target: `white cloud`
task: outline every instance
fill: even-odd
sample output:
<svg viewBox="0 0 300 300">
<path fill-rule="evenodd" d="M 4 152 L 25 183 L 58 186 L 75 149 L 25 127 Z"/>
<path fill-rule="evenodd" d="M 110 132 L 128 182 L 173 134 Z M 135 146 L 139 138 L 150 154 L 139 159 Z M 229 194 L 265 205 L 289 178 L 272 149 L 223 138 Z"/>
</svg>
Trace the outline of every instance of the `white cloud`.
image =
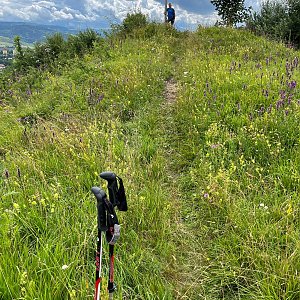
<svg viewBox="0 0 300 300">
<path fill-rule="evenodd" d="M 71 13 L 67 13 L 62 10 L 56 10 L 52 12 L 52 16 L 54 20 L 70 20 L 74 19 L 74 17 Z"/>
<path fill-rule="evenodd" d="M 108 15 L 115 16 L 117 19 L 122 20 L 126 17 L 127 14 L 136 11 L 140 11 L 148 16 L 151 20 L 160 21 L 164 21 L 164 1 L 160 0 L 160 2 L 153 0 L 137 0 L 133 1 L 129 0 L 104 0 L 100 1 L 94 0 L 86 0 L 86 11 L 90 14 L 95 14 L 99 16 Z M 211 15 L 203 15 L 189 12 L 183 9 L 179 6 L 174 3 L 174 7 L 177 15 L 176 20 L 182 24 L 190 24 L 193 26 L 200 23 L 206 25 L 211 24 L 215 22 L 217 18 L 216 13 L 213 12 Z"/>
<path fill-rule="evenodd" d="M 43 23 L 49 23 L 54 22 L 58 23 L 83 22 L 87 24 L 92 24 L 96 26 L 106 19 L 114 22 L 121 21 L 126 17 L 127 13 L 131 13 L 135 11 L 140 11 L 148 16 L 151 20 L 160 21 L 164 21 L 164 0 L 0 0 L 0 12 L 1 20 L 16 21 L 31 21 Z M 184 0 L 172 0 L 176 13 L 176 23 L 187 27 L 197 24 L 209 25 L 215 22 L 217 18 L 216 14 L 209 0 L 190 0 L 189 4 Z M 246 6 L 252 5 L 255 8 L 259 8 L 262 0 L 246 0 Z"/>
<path fill-rule="evenodd" d="M 34 3 L 35 5 L 47 8 L 55 7 L 55 2 L 51 1 L 39 1 Z"/>
</svg>

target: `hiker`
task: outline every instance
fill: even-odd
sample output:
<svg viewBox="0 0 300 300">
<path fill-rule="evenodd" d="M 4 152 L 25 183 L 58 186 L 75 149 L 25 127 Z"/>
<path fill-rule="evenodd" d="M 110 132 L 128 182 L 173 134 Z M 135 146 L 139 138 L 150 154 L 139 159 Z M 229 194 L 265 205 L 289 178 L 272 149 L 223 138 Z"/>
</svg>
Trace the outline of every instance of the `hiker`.
<svg viewBox="0 0 300 300">
<path fill-rule="evenodd" d="M 170 22 L 172 26 L 174 25 L 175 17 L 175 11 L 173 7 L 172 9 L 172 5 L 170 2 L 169 5 L 167 6 L 169 6 L 166 11 L 167 17 L 167 21 L 169 24 Z"/>
</svg>

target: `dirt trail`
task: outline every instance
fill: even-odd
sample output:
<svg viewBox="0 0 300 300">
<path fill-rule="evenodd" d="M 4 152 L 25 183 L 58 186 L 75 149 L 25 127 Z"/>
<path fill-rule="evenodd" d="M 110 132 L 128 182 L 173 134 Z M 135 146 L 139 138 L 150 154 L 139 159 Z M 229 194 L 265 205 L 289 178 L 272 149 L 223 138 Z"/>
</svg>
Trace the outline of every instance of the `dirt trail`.
<svg viewBox="0 0 300 300">
<path fill-rule="evenodd" d="M 196 230 L 193 225 L 183 220 L 186 212 L 182 206 L 182 193 L 180 185 L 180 178 L 182 174 L 178 173 L 178 165 L 177 167 L 178 154 L 176 150 L 179 142 L 176 137 L 176 122 L 174 119 L 174 110 L 176 110 L 176 104 L 180 91 L 180 85 L 172 76 L 165 81 L 165 88 L 163 93 L 164 101 L 161 107 L 162 127 L 165 133 L 166 139 L 165 151 L 167 156 L 172 157 L 166 167 L 166 173 L 169 181 L 168 190 L 171 202 L 176 203 L 177 211 L 174 211 L 174 220 L 176 224 L 176 228 L 174 232 L 174 236 L 170 237 L 176 245 L 176 248 L 174 256 L 173 275 L 170 279 L 171 283 L 174 287 L 174 299 L 179 300 L 206 299 L 202 288 L 202 278 L 199 274 L 203 261 L 201 241 L 196 238 Z"/>
<path fill-rule="evenodd" d="M 165 86 L 164 97 L 166 101 L 168 104 L 172 104 L 175 102 L 176 102 L 177 97 L 177 93 L 178 87 L 176 82 L 174 78 L 172 77 L 165 81 Z"/>
</svg>

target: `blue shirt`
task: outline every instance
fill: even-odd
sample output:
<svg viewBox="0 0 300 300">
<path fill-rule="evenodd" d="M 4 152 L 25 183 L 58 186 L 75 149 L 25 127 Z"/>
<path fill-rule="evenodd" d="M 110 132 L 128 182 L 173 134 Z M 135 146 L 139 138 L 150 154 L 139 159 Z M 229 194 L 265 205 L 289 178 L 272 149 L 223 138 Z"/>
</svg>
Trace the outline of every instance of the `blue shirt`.
<svg viewBox="0 0 300 300">
<path fill-rule="evenodd" d="M 167 12 L 168 20 L 176 19 L 175 18 L 175 10 L 172 8 L 167 8 Z"/>
</svg>

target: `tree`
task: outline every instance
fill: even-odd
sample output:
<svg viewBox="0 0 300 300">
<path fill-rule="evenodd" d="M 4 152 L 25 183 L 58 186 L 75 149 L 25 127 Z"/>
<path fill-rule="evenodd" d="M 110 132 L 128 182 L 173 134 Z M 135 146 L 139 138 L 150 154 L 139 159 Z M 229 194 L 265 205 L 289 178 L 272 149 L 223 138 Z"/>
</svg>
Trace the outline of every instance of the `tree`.
<svg viewBox="0 0 300 300">
<path fill-rule="evenodd" d="M 251 30 L 257 34 L 262 35 L 268 36 L 280 41 L 286 39 L 289 34 L 289 20 L 288 9 L 287 4 L 280 0 L 278 1 L 268 0 L 264 2 L 263 1 L 260 12 L 254 12 L 247 21 L 247 27 Z"/>
<path fill-rule="evenodd" d="M 21 44 L 21 40 L 20 36 L 15 36 L 14 41 L 14 46 L 16 50 L 16 54 L 17 52 L 16 56 L 20 57 L 18 58 L 23 58 L 24 55 L 23 50 Z"/>
<path fill-rule="evenodd" d="M 133 13 L 128 13 L 126 17 L 120 25 L 112 25 L 111 29 L 111 36 L 125 37 L 130 36 L 135 36 L 139 35 L 139 32 L 145 29 L 146 29 L 149 24 L 149 23 L 146 16 L 140 12 L 137 12 Z"/>
<path fill-rule="evenodd" d="M 264 35 L 268 37 L 272 38 L 276 40 L 283 41 L 289 44 L 300 47 L 300 21 L 299 17 L 300 13 L 300 0 L 267 0 L 262 3 L 261 10 L 252 14 L 247 21 L 247 27 L 251 30 L 257 34 Z"/>
<path fill-rule="evenodd" d="M 217 11 L 219 16 L 221 16 L 224 25 L 228 26 L 232 26 L 243 22 L 248 18 L 251 8 L 252 7 L 246 8 L 244 4 L 244 0 L 211 0 L 211 2 L 215 7 Z"/>
<path fill-rule="evenodd" d="M 299 17 L 300 11 L 300 1 L 298 0 L 288 0 L 288 5 L 289 25 L 289 30 L 290 28 L 289 37 L 290 41 L 299 47 L 300 45 L 300 21 Z"/>
<path fill-rule="evenodd" d="M 129 14 L 129 12 L 126 17 L 123 21 L 123 26 L 125 33 L 131 33 L 135 30 L 141 28 L 145 28 L 148 23 L 146 16 L 140 12 L 136 12 L 138 13 Z"/>
<path fill-rule="evenodd" d="M 14 41 L 14 45 L 16 52 L 15 58 L 14 60 L 14 64 L 17 70 L 21 70 L 24 67 L 25 63 L 25 57 L 23 49 L 21 45 L 21 40 L 20 36 L 15 36 Z"/>
<path fill-rule="evenodd" d="M 67 43 L 65 43 L 63 35 L 60 33 L 58 32 L 46 37 L 45 46 L 46 46 L 46 50 L 48 53 L 50 59 L 53 60 L 57 59 L 60 53 L 64 52 L 65 44 Z"/>
</svg>

